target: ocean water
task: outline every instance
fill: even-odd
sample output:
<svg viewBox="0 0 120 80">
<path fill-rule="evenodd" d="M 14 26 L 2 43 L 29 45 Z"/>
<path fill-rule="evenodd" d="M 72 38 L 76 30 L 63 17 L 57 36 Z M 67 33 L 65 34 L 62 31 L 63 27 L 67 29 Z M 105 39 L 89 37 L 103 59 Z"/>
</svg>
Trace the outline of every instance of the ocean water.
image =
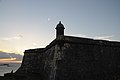
<svg viewBox="0 0 120 80">
<path fill-rule="evenodd" d="M 9 73 L 13 70 L 14 73 L 21 65 L 21 63 L 7 63 L 10 65 L 8 66 L 0 64 L 0 76 L 4 76 L 5 73 Z"/>
</svg>

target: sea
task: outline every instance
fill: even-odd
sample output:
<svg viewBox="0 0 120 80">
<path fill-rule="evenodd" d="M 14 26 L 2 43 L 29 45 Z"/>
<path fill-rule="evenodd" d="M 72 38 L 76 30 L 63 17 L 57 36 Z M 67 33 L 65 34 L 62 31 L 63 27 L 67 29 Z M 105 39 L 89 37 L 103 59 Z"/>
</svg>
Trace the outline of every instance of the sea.
<svg viewBox="0 0 120 80">
<path fill-rule="evenodd" d="M 1 64 L 0 62 L 0 76 L 4 76 L 5 73 L 10 73 L 13 72 L 11 71 L 16 72 L 21 65 L 21 63 L 13 63 Z"/>
</svg>

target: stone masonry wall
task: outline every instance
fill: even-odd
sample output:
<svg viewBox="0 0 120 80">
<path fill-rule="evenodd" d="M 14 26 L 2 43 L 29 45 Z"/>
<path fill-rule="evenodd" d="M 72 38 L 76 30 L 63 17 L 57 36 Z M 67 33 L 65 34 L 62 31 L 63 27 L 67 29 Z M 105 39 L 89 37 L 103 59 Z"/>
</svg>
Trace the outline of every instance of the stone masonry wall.
<svg viewBox="0 0 120 80">
<path fill-rule="evenodd" d="M 85 44 L 81 44 L 75 43 L 77 44 L 71 43 L 64 43 L 64 45 L 62 49 L 62 58 L 61 60 L 57 60 L 56 64 L 57 66 L 56 73 L 56 79 L 54 80 L 119 80 L 120 78 L 120 47 L 111 46 L 95 45 L 89 44 L 91 45 Z"/>
<path fill-rule="evenodd" d="M 25 53 L 23 60 L 22 65 L 18 70 L 16 73 L 23 74 L 32 74 L 37 75 L 42 78 L 40 79 L 43 80 L 119 80 L 120 78 L 120 43 L 116 42 L 103 41 L 99 40 L 86 39 L 82 38 L 68 37 L 61 37 L 58 39 L 57 39 L 51 43 L 46 48 L 38 49 L 26 50 Z"/>
<path fill-rule="evenodd" d="M 34 49 L 25 51 L 24 57 L 23 60 L 21 67 L 17 70 L 16 74 L 21 74 L 30 75 L 28 74 L 33 75 L 31 74 L 35 75 L 39 75 L 37 76 L 41 77 L 42 80 L 55 80 L 56 66 L 56 61 L 59 57 L 58 53 L 57 55 L 59 48 L 59 46 L 57 45 L 55 45 L 46 50 L 42 49 L 40 52 L 40 49 Z"/>
</svg>

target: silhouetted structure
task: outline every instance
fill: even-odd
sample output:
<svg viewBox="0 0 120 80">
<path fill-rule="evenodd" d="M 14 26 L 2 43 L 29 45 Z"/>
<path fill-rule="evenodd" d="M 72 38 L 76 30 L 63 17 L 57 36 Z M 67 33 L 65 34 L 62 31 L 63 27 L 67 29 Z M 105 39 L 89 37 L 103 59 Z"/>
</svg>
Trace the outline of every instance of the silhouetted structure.
<svg viewBox="0 0 120 80">
<path fill-rule="evenodd" d="M 17 77 L 22 76 L 21 78 L 28 80 L 34 79 L 36 80 L 40 79 L 38 80 L 120 80 L 120 42 L 107 41 L 103 40 L 97 40 L 85 38 L 69 36 L 65 36 L 64 33 L 64 26 L 60 21 L 56 28 L 56 39 L 52 41 L 49 45 L 44 48 L 40 48 L 36 49 L 25 50 L 24 55 L 23 61 L 21 66 L 14 74 L 14 76 L 17 75 Z"/>
<path fill-rule="evenodd" d="M 64 29 L 65 29 L 63 24 L 60 22 L 62 21 L 60 21 L 56 28 L 56 37 L 60 36 L 64 36 Z"/>
</svg>

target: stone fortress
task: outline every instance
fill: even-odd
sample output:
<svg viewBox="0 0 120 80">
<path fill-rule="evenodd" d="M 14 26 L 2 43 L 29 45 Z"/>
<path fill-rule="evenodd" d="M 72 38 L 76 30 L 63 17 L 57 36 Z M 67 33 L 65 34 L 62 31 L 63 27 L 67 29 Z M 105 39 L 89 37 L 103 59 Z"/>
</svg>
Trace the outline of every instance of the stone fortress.
<svg viewBox="0 0 120 80">
<path fill-rule="evenodd" d="M 5 76 L 13 76 L 15 79 L 20 80 L 64 80 L 120 80 L 120 42 L 111 41 L 101 40 L 97 40 L 86 38 L 77 37 L 71 36 L 65 36 L 64 33 L 64 25 L 60 22 L 58 23 L 56 27 L 56 38 L 48 45 L 44 48 L 40 48 L 34 49 L 25 50 L 22 64 L 20 68 L 14 73 L 10 74 L 6 74 Z"/>
</svg>

